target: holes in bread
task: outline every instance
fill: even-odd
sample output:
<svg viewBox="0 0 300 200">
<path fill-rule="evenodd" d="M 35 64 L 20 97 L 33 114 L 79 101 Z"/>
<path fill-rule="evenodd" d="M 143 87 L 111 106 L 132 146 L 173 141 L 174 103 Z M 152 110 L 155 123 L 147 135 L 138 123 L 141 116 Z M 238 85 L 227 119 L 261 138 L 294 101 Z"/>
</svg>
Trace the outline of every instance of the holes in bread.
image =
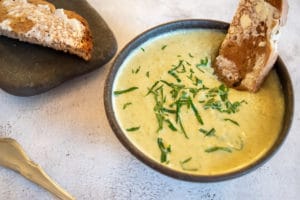
<svg viewBox="0 0 300 200">
<path fill-rule="evenodd" d="M 239 87 L 241 84 L 241 80 L 240 80 L 237 82 L 233 83 L 233 87 Z"/>
<path fill-rule="evenodd" d="M 256 30 L 258 34 L 265 33 L 266 31 L 266 25 L 264 21 L 261 21 L 257 27 L 256 26 Z"/>
<path fill-rule="evenodd" d="M 273 12 L 273 19 L 277 20 L 280 19 L 281 16 L 279 12 L 275 12 L 274 14 Z"/>
<path fill-rule="evenodd" d="M 230 39 L 234 41 L 236 41 L 238 39 L 237 35 L 232 35 Z"/>
</svg>

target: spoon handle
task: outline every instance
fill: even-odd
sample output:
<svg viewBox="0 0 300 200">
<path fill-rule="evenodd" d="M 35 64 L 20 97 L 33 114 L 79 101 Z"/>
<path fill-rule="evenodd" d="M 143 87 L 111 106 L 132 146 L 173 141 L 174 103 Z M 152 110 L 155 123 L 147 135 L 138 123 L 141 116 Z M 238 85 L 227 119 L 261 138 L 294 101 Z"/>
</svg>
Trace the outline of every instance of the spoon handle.
<svg viewBox="0 0 300 200">
<path fill-rule="evenodd" d="M 0 165 L 18 172 L 31 181 L 41 186 L 55 195 L 59 198 L 63 200 L 75 200 L 75 198 L 62 188 L 55 182 L 44 172 L 42 168 L 32 161 L 26 154 L 22 148 L 14 139 L 8 138 L 0 138 Z"/>
</svg>

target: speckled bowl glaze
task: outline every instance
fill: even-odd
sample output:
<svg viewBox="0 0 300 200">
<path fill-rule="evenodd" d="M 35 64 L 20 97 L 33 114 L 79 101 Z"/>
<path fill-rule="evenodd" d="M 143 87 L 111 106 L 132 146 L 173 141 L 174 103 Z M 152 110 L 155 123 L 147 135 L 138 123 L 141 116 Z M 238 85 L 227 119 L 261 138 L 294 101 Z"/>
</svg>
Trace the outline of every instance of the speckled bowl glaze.
<svg viewBox="0 0 300 200">
<path fill-rule="evenodd" d="M 281 131 L 276 141 L 270 149 L 258 160 L 243 168 L 242 169 L 218 175 L 194 175 L 177 171 L 163 165 L 156 161 L 149 158 L 134 145 L 127 137 L 118 123 L 115 112 L 113 108 L 113 85 L 117 72 L 124 61 L 133 50 L 150 39 L 165 33 L 183 29 L 193 29 L 197 28 L 212 29 L 217 29 L 226 32 L 230 24 L 221 21 L 203 20 L 181 20 L 161 25 L 153 28 L 141 34 L 134 39 L 119 53 L 114 62 L 107 78 L 104 91 L 104 99 L 106 114 L 113 131 L 122 144 L 137 158 L 144 163 L 154 169 L 166 175 L 182 180 L 200 182 L 208 182 L 221 181 L 241 176 L 255 169 L 264 163 L 275 154 L 275 153 L 283 143 L 289 131 L 292 122 L 294 105 L 293 90 L 291 80 L 286 67 L 281 58 L 278 58 L 274 66 L 280 79 L 284 95 L 285 105 L 285 113 Z"/>
</svg>

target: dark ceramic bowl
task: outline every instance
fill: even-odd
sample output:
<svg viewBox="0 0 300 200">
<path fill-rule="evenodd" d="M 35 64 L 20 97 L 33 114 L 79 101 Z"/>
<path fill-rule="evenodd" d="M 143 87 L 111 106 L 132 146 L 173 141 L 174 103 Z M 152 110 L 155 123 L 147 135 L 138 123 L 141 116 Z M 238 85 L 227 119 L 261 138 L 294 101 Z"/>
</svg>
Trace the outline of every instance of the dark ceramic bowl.
<svg viewBox="0 0 300 200">
<path fill-rule="evenodd" d="M 285 101 L 285 113 L 282 128 L 278 138 L 271 148 L 260 159 L 241 169 L 232 172 L 219 175 L 193 175 L 173 170 L 148 157 L 142 152 L 128 139 L 118 123 L 112 104 L 113 92 L 112 90 L 115 77 L 120 67 L 124 61 L 131 52 L 145 42 L 152 38 L 162 34 L 182 29 L 194 29 L 198 28 L 211 29 L 217 29 L 226 32 L 230 24 L 224 22 L 208 20 L 184 20 L 182 21 L 178 21 L 165 24 L 155 27 L 143 33 L 131 41 L 119 54 L 116 58 L 110 71 L 106 81 L 104 95 L 104 99 L 106 114 L 110 124 L 115 134 L 122 144 L 135 156 L 141 161 L 152 168 L 164 174 L 172 177 L 189 181 L 204 182 L 208 182 L 219 181 L 229 179 L 243 175 L 255 169 L 264 163 L 277 151 L 284 141 L 288 133 L 293 117 L 293 106 L 294 102 L 292 85 L 291 80 L 286 67 L 280 57 L 274 66 L 280 79 Z"/>
</svg>

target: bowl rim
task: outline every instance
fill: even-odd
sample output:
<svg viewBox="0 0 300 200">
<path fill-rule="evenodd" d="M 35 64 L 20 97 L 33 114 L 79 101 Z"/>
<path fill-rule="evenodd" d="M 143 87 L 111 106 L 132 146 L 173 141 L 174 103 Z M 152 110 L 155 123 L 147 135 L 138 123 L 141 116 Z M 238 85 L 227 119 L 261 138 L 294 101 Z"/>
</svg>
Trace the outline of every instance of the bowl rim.
<svg viewBox="0 0 300 200">
<path fill-rule="evenodd" d="M 183 20 L 177 20 L 159 25 L 145 31 L 134 38 L 118 53 L 112 64 L 105 82 L 104 91 L 104 103 L 106 115 L 109 123 L 115 135 L 127 150 L 139 160 L 153 169 L 167 176 L 182 180 L 196 182 L 211 182 L 222 181 L 238 177 L 248 173 L 256 169 L 270 159 L 277 151 L 281 147 L 287 136 L 293 120 L 294 100 L 292 82 L 287 69 L 281 58 L 279 56 L 274 67 L 278 74 L 284 95 L 285 107 L 285 112 L 283 120 L 283 125 L 277 139 L 270 149 L 265 154 L 255 161 L 242 168 L 221 174 L 213 175 L 201 175 L 184 173 L 163 165 L 149 157 L 137 148 L 127 137 L 119 125 L 113 107 L 113 84 L 117 73 L 120 67 L 129 54 L 139 46 L 151 39 L 159 35 L 170 32 L 183 29 L 197 29 L 201 28 L 208 29 L 215 29 L 227 32 L 229 25 L 228 23 L 221 21 L 202 19 L 187 19 Z"/>
</svg>

